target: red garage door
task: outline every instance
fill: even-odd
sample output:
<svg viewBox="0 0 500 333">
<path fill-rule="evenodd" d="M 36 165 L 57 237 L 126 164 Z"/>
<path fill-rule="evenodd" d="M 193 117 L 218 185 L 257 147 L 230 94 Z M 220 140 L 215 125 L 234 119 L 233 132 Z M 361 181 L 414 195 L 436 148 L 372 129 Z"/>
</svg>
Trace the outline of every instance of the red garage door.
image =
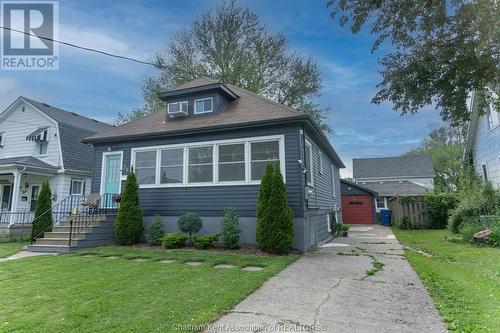
<svg viewBox="0 0 500 333">
<path fill-rule="evenodd" d="M 374 217 L 373 200 L 370 195 L 359 195 L 357 196 L 342 196 L 342 208 L 343 222 L 350 224 L 374 224 Z"/>
</svg>

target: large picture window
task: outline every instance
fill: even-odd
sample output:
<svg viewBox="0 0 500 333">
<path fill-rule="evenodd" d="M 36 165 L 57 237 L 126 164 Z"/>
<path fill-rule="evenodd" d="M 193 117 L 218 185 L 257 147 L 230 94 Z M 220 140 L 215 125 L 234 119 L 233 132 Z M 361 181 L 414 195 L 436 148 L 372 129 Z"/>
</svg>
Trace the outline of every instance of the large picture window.
<svg viewBox="0 0 500 333">
<path fill-rule="evenodd" d="M 218 179 L 220 182 L 237 181 L 245 181 L 245 143 L 235 144 L 220 145 L 218 148 L 218 175 L 219 175 Z"/>
<path fill-rule="evenodd" d="M 194 183 L 213 182 L 213 146 L 205 146 L 203 147 L 195 147 L 189 148 L 189 152 L 188 157 L 189 157 L 188 170 L 188 183 Z"/>
<path fill-rule="evenodd" d="M 136 148 L 132 149 L 132 166 L 136 172 L 138 181 L 141 187 L 165 187 L 228 185 L 259 184 L 264 172 L 267 162 L 278 163 L 286 183 L 284 155 L 284 137 L 280 136 L 272 136 L 192 143 L 153 147 Z"/>
<path fill-rule="evenodd" d="M 184 152 L 183 147 L 178 149 L 170 149 L 161 151 L 161 163 L 160 174 L 161 180 L 159 181 L 163 184 L 179 183 L 183 183 Z"/>
<path fill-rule="evenodd" d="M 156 184 L 156 157 L 157 151 L 145 151 L 143 152 L 136 152 L 135 169 L 136 174 L 137 178 L 139 184 Z"/>
</svg>

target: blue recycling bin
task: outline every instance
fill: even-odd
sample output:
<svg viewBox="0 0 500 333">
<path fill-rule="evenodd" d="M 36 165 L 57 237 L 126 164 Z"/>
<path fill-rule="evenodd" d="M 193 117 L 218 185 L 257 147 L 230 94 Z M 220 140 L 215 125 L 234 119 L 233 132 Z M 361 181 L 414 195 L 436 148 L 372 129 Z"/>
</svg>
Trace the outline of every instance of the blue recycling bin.
<svg viewBox="0 0 500 333">
<path fill-rule="evenodd" d="M 389 209 L 383 209 L 380 211 L 381 217 L 381 225 L 386 226 L 391 226 L 391 219 L 392 211 Z"/>
</svg>

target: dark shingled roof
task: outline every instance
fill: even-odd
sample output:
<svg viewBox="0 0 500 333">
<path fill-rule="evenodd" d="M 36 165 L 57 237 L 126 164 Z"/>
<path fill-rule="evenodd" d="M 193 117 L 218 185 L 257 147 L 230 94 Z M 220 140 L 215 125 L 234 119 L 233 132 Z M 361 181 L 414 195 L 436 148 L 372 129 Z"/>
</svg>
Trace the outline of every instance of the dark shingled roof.
<svg viewBox="0 0 500 333">
<path fill-rule="evenodd" d="M 143 135 L 160 134 L 213 127 L 214 126 L 234 125 L 254 122 L 259 121 L 266 121 L 299 117 L 304 117 L 304 114 L 293 109 L 232 85 L 226 84 L 224 85 L 240 97 L 226 106 L 223 111 L 204 117 L 187 117 L 173 121 L 166 121 L 166 110 L 146 116 L 123 125 L 89 137 L 87 141 L 106 141 L 102 139 L 110 139 L 118 137 L 131 137 Z M 176 90 L 214 84 L 219 82 L 214 80 L 204 78 L 200 78 L 187 82 L 170 90 Z"/>
<path fill-rule="evenodd" d="M 49 117 L 53 119 L 58 123 L 63 162 L 65 169 L 89 172 L 92 170 L 94 158 L 94 152 L 92 147 L 82 142 L 87 137 L 114 127 L 114 126 L 71 112 L 30 99 L 23 97 L 23 98 Z"/>
<path fill-rule="evenodd" d="M 381 183 L 379 182 L 361 183 L 362 186 L 378 193 L 379 196 L 389 196 L 387 197 L 396 196 L 423 196 L 428 189 L 424 186 L 420 185 L 407 181 L 385 181 Z"/>
<path fill-rule="evenodd" d="M 55 171 L 59 168 L 57 168 L 42 161 L 41 160 L 31 156 L 22 156 L 20 157 L 14 157 L 4 158 L 0 159 L 0 165 L 18 165 L 28 167 L 33 167 L 47 169 Z"/>
<path fill-rule="evenodd" d="M 434 177 L 435 173 L 431 158 L 426 155 L 417 155 L 415 156 L 383 157 L 384 158 L 367 158 L 353 159 L 353 179 L 368 178 L 408 177 Z"/>
</svg>

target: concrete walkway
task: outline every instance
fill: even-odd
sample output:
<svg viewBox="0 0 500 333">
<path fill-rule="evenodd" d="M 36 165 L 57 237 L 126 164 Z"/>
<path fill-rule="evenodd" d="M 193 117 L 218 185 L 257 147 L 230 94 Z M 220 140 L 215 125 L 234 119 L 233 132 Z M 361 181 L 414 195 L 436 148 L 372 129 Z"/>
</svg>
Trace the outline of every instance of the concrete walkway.
<svg viewBox="0 0 500 333">
<path fill-rule="evenodd" d="M 47 255 L 57 255 L 57 253 L 34 252 L 32 252 L 23 250 L 15 254 L 5 258 L 0 258 L 0 263 L 2 262 L 19 259 L 36 256 Z"/>
<path fill-rule="evenodd" d="M 337 238 L 314 253 L 306 256 L 288 267 L 239 304 L 234 309 L 214 323 L 207 331 L 214 332 L 265 332 L 269 331 L 282 332 L 367 332 L 371 333 L 384 332 L 446 332 L 446 329 L 429 295 L 418 277 L 404 257 L 402 247 L 389 228 L 379 226 L 351 227 L 348 238 Z M 378 261 L 385 265 L 378 271 L 375 267 Z M 370 276 L 365 273 L 370 270 L 375 274 Z"/>
</svg>

